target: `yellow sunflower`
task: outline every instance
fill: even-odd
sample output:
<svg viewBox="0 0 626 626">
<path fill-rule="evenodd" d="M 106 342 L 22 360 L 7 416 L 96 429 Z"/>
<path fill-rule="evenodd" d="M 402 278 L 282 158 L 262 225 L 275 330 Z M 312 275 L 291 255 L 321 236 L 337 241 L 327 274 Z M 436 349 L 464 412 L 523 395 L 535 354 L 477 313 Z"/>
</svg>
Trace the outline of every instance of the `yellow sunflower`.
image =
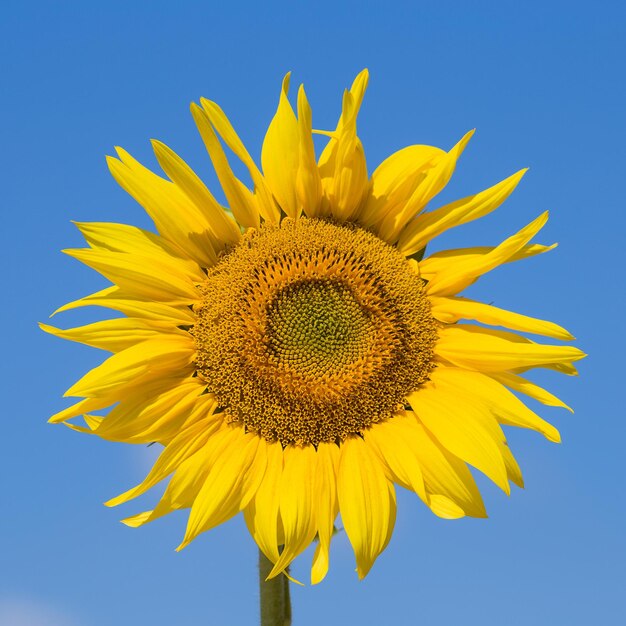
<svg viewBox="0 0 626 626">
<path fill-rule="evenodd" d="M 59 311 L 90 305 L 111 308 L 125 316 L 66 330 L 41 325 L 49 333 L 114 353 L 65 393 L 82 399 L 49 420 L 114 441 L 141 444 L 159 442 L 164 449 L 144 482 L 106 503 L 113 506 L 137 497 L 169 476 L 169 484 L 155 508 L 123 521 L 137 527 L 178 509 L 191 509 L 181 549 L 201 533 L 242 512 L 255 543 L 274 565 L 269 578 L 284 572 L 294 558 L 318 538 L 310 577 L 317 584 L 328 573 L 330 540 L 338 513 L 354 550 L 359 578 L 365 576 L 391 537 L 396 511 L 395 484 L 414 491 L 440 518 L 485 517 L 485 508 L 468 466 L 478 468 L 508 494 L 511 482 L 522 486 L 521 472 L 508 446 L 501 425 L 530 428 L 557 442 L 560 433 L 526 406 L 513 391 L 552 406 L 569 407 L 522 375 L 535 366 L 575 375 L 573 363 L 585 355 L 574 347 L 536 343 L 513 330 L 569 341 L 573 337 L 560 326 L 458 296 L 466 287 L 497 266 L 545 252 L 555 247 L 529 243 L 547 221 L 547 212 L 498 245 L 450 250 L 422 258 L 427 243 L 446 230 L 490 213 L 508 197 L 524 174 L 524 169 L 486 190 L 434 210 L 424 210 L 448 182 L 472 131 L 448 152 L 422 144 L 405 147 L 381 163 L 370 177 L 355 123 L 369 77 L 364 70 L 345 93 L 336 130 L 313 131 L 311 109 L 302 86 L 298 91 L 296 115 L 288 99 L 289 75 L 284 79 L 277 110 L 264 139 L 259 169 L 218 104 L 204 99 L 190 107 L 229 206 L 223 208 L 188 165 L 166 145 L 153 141 L 155 155 L 168 178 L 154 174 L 121 149 L 107 162 L 116 181 L 147 210 L 159 234 L 126 225 L 106 223 L 78 223 L 89 248 L 64 251 L 110 279 L 112 286 L 64 306 Z M 253 191 L 233 174 L 223 144 L 243 162 L 251 176 Z M 312 139 L 316 131 L 329 139 L 318 160 Z M 67 422 L 82 414 L 85 425 Z"/>
</svg>

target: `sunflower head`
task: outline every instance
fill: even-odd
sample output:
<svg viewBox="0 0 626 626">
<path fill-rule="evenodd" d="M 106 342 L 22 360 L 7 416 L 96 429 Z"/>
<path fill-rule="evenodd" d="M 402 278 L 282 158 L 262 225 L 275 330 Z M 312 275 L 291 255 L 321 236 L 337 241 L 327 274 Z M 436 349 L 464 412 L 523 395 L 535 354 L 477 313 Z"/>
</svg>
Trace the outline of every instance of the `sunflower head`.
<svg viewBox="0 0 626 626">
<path fill-rule="evenodd" d="M 403 408 L 407 394 L 426 381 L 432 366 L 436 336 L 435 323 L 421 280 L 395 248 L 352 224 L 342 225 L 319 219 L 285 219 L 279 224 L 248 230 L 241 242 L 210 271 L 201 289 L 205 297 L 197 309 L 197 323 L 191 332 L 196 342 L 198 375 L 208 386 L 230 421 L 237 422 L 271 442 L 317 446 L 321 442 L 338 443 L 353 435 L 361 435 L 373 424 L 392 417 L 397 410 Z"/>
<path fill-rule="evenodd" d="M 315 584 L 326 576 L 335 519 L 339 513 L 356 556 L 358 575 L 364 577 L 391 537 L 395 516 L 395 484 L 412 490 L 441 518 L 486 515 L 468 464 L 482 472 L 508 493 L 510 483 L 524 484 L 501 426 L 529 427 L 558 442 L 559 432 L 524 404 L 517 393 L 547 405 L 567 407 L 559 399 L 522 376 L 532 367 L 548 368 L 572 375 L 583 352 L 565 345 L 537 343 L 519 332 L 566 340 L 572 335 L 556 324 L 460 297 L 460 292 L 497 266 L 551 250 L 530 241 L 548 219 L 545 213 L 497 246 L 450 250 L 423 257 L 427 243 L 444 231 L 488 214 L 502 204 L 521 179 L 523 170 L 477 194 L 432 210 L 429 204 L 448 182 L 472 132 L 449 150 L 415 144 L 394 153 L 369 174 L 357 129 L 357 116 L 369 78 L 364 70 L 344 94 L 341 114 L 334 130 L 313 131 L 311 110 L 303 87 L 298 91 L 296 111 L 288 100 L 289 74 L 284 80 L 276 112 L 263 142 L 260 170 L 218 104 L 203 99 L 191 110 L 229 205 L 222 206 L 188 165 L 166 145 L 154 141 L 154 150 L 165 176 L 154 174 L 121 149 L 108 163 L 117 182 L 145 208 L 155 225 L 155 232 L 115 223 L 78 224 L 90 247 L 65 251 L 104 275 L 113 285 L 58 309 L 95 305 L 119 311 L 123 316 L 68 330 L 42 325 L 47 332 L 109 351 L 112 355 L 67 390 L 80 400 L 50 420 L 109 440 L 136 443 L 160 442 L 164 450 L 144 482 L 108 502 L 111 506 L 135 498 L 169 476 L 169 483 L 157 507 L 124 520 L 136 527 L 178 509 L 191 509 L 183 547 L 200 534 L 242 511 L 252 536 L 274 566 L 269 577 L 279 575 L 317 537 L 311 577 Z M 224 147 L 242 161 L 252 178 L 252 190 L 234 176 Z M 325 134 L 329 140 L 319 157 L 314 149 L 313 132 Z M 82 415 L 84 424 L 68 421 Z"/>
</svg>

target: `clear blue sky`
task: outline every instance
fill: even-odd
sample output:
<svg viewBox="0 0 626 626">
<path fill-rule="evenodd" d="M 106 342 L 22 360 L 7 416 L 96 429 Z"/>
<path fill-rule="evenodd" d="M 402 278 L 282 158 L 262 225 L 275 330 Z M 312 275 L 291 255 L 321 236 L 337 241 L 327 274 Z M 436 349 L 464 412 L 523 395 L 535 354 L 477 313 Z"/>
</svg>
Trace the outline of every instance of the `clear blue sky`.
<svg viewBox="0 0 626 626">
<path fill-rule="evenodd" d="M 525 166 L 532 168 L 515 194 L 496 214 L 450 234 L 440 246 L 494 245 L 547 208 L 553 215 L 540 240 L 561 243 L 556 252 L 496 271 L 472 291 L 475 296 L 529 314 L 556 320 L 571 330 L 590 357 L 582 363 L 579 380 L 543 373 L 536 378 L 576 408 L 575 415 L 549 408 L 542 413 L 562 430 L 563 445 L 552 445 L 537 434 L 509 430 L 510 442 L 524 470 L 526 490 L 515 489 L 509 499 L 480 477 L 490 519 L 447 522 L 436 518 L 412 495 L 400 493 L 397 526 L 390 545 L 365 581 L 358 583 L 346 535 L 335 538 L 330 575 L 322 585 L 293 590 L 295 625 L 331 624 L 606 625 L 625 623 L 624 384 L 624 200 L 626 88 L 624 77 L 626 10 L 622 2 L 299 2 L 6 2 L 0 10 L 2 230 L 2 386 L 0 625 L 7 626 L 245 625 L 257 622 L 256 549 L 239 518 L 205 535 L 177 555 L 186 515 L 175 515 L 135 531 L 117 521 L 150 504 L 150 497 L 115 511 L 101 503 L 141 479 L 156 451 L 109 443 L 45 424 L 49 415 L 65 406 L 62 391 L 103 357 L 100 352 L 43 335 L 35 326 L 58 306 L 101 287 L 98 276 L 58 251 L 80 243 L 71 221 L 119 221 L 148 226 L 140 208 L 114 184 L 103 159 L 118 144 L 153 165 L 148 139 L 160 138 L 184 156 L 212 185 L 215 180 L 187 107 L 202 95 L 220 102 L 255 155 L 276 105 L 281 77 L 288 69 L 307 86 L 317 127 L 331 127 L 338 114 L 342 90 L 362 67 L 369 67 L 372 78 L 359 123 L 371 170 L 391 152 L 414 142 L 450 148 L 469 128 L 478 128 L 442 201 L 476 192 Z M 84 311 L 58 320 L 62 326 L 94 319 L 95 311 Z M 310 551 L 296 562 L 295 574 L 307 578 Z"/>
</svg>

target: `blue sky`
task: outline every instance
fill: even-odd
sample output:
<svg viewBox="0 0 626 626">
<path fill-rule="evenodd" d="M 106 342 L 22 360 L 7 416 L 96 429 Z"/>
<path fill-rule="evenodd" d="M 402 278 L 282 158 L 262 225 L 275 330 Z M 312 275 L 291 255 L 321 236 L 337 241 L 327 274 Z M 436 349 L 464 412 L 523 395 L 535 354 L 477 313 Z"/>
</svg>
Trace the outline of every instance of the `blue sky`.
<svg viewBox="0 0 626 626">
<path fill-rule="evenodd" d="M 526 490 L 515 489 L 509 499 L 479 476 L 490 518 L 449 522 L 435 518 L 413 495 L 400 493 L 397 526 L 390 545 L 365 581 L 358 582 L 345 532 L 335 538 L 330 575 L 321 586 L 293 589 L 295 626 L 319 624 L 470 625 L 616 624 L 625 621 L 623 442 L 623 278 L 626 87 L 624 76 L 626 8 L 620 2 L 423 2 L 292 2 L 6 3 L 0 11 L 0 55 L 3 60 L 0 118 L 3 226 L 0 237 L 4 289 L 2 349 L 3 422 L 0 608 L 1 626 L 102 626 L 134 624 L 254 624 L 257 618 L 256 551 L 240 517 L 203 536 L 180 554 L 175 553 L 186 523 L 182 513 L 136 531 L 119 524 L 120 518 L 148 507 L 150 497 L 115 511 L 101 503 L 143 478 L 157 450 L 103 442 L 45 424 L 48 416 L 66 405 L 61 393 L 103 356 L 97 351 L 48 337 L 35 327 L 60 305 L 102 287 L 102 279 L 58 251 L 81 243 L 70 220 L 126 222 L 149 227 L 141 209 L 114 184 L 103 159 L 119 144 L 148 164 L 154 164 L 148 139 L 159 138 L 183 155 L 215 189 L 215 179 L 190 115 L 189 102 L 203 96 L 219 101 L 255 155 L 275 107 L 283 74 L 293 69 L 293 81 L 306 83 L 317 127 L 331 127 L 338 115 L 342 91 L 362 67 L 370 68 L 371 82 L 359 120 L 370 171 L 391 152 L 414 142 L 450 148 L 469 128 L 478 129 L 440 203 L 480 190 L 529 165 L 530 173 L 498 213 L 448 234 L 436 247 L 496 244 L 548 208 L 552 216 L 539 241 L 561 244 L 555 252 L 495 271 L 471 291 L 474 296 L 528 314 L 556 320 L 571 330 L 589 356 L 576 380 L 543 373 L 534 377 L 577 409 L 575 415 L 547 408 L 542 413 L 562 430 L 563 444 L 554 446 L 535 433 L 508 431 L 510 443 L 524 471 Z M 57 321 L 66 326 L 97 318 L 96 311 L 81 311 Z M 306 578 L 311 556 L 309 551 L 295 564 L 295 575 Z"/>
</svg>

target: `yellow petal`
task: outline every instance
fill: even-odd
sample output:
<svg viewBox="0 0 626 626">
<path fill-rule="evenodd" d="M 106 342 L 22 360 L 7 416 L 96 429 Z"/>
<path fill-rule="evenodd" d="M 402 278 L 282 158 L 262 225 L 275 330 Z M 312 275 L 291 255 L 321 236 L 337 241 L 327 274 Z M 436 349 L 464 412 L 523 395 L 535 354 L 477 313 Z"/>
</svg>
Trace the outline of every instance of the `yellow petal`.
<svg viewBox="0 0 626 626">
<path fill-rule="evenodd" d="M 470 473 L 464 463 L 436 444 L 417 420 L 412 412 L 408 416 L 396 415 L 394 419 L 377 425 L 366 433 L 367 442 L 373 442 L 380 453 L 381 460 L 387 467 L 390 479 L 404 487 L 417 493 L 436 515 L 448 519 L 455 519 L 467 515 L 482 517 L 486 516 L 480 494 Z"/>
<path fill-rule="evenodd" d="M 465 135 L 450 151 L 434 161 L 433 167 L 425 171 L 425 176 L 416 187 L 407 202 L 388 212 L 381 224 L 376 227 L 379 236 L 390 243 L 395 243 L 400 233 L 407 223 L 423 210 L 430 200 L 442 190 L 448 182 L 456 166 L 457 161 L 473 134 L 473 130 Z"/>
<path fill-rule="evenodd" d="M 364 68 L 355 78 L 350 88 L 350 92 L 354 100 L 357 111 L 360 109 L 369 81 L 369 72 L 367 68 Z M 337 131 L 341 131 L 345 121 L 343 118 L 339 120 Z"/>
<path fill-rule="evenodd" d="M 566 375 L 573 376 L 577 376 L 578 372 L 576 368 L 570 363 L 551 363 L 543 366 L 547 369 L 553 370 Z M 516 374 L 521 373 L 528 371 L 529 367 L 523 367 L 521 368 L 515 368 L 511 371 Z"/>
<path fill-rule="evenodd" d="M 150 517 L 153 511 L 146 511 L 129 517 L 121 520 L 124 524 L 132 528 L 136 528 L 141 526 L 150 521 Z"/>
<path fill-rule="evenodd" d="M 349 93 L 353 101 L 356 114 L 358 112 L 362 104 L 363 98 L 369 82 L 369 72 L 367 68 L 365 68 L 356 76 L 350 88 Z M 326 135 L 330 137 L 336 137 L 343 131 L 345 126 L 351 120 L 347 120 L 342 111 L 342 115 L 340 117 L 335 131 L 333 132 L 321 131 L 317 130 L 316 133 Z"/>
<path fill-rule="evenodd" d="M 129 518 L 122 520 L 127 526 L 137 527 L 155 520 L 175 510 L 186 508 L 191 508 L 211 469 L 216 450 L 220 444 L 227 439 L 229 428 L 222 423 L 219 428 L 202 448 L 181 463 L 170 480 L 163 495 L 154 510 L 144 512 Z"/>
<path fill-rule="evenodd" d="M 555 442 L 560 442 L 560 436 L 557 429 L 537 415 L 502 385 L 492 378 L 478 372 L 446 367 L 438 367 L 432 372 L 431 379 L 435 385 L 446 383 L 460 396 L 467 395 L 472 403 L 480 402 L 489 409 L 500 423 L 534 430 L 541 433 L 549 440 Z"/>
<path fill-rule="evenodd" d="M 172 325 L 159 327 L 156 322 L 151 323 L 137 318 L 116 318 L 65 330 L 41 323 L 39 325 L 42 330 L 58 337 L 77 342 L 112 352 L 118 352 L 140 342 L 159 336 L 164 332 L 176 332 L 176 327 Z"/>
<path fill-rule="evenodd" d="M 296 219 L 299 214 L 300 205 L 296 191 L 296 186 L 299 164 L 300 143 L 298 122 L 287 96 L 289 88 L 290 72 L 284 78 L 277 111 L 270 124 L 262 146 L 261 161 L 265 179 L 283 211 L 290 217 Z"/>
<path fill-rule="evenodd" d="M 252 192 L 234 175 L 222 146 L 204 110 L 192 103 L 191 108 L 192 114 L 210 157 L 230 208 L 239 224 L 246 228 L 252 227 L 258 228 L 260 221 L 260 208 Z"/>
<path fill-rule="evenodd" d="M 435 162 L 446 154 L 442 149 L 424 145 L 412 145 L 397 151 L 382 162 L 373 173 L 371 179 L 371 190 L 358 217 L 359 223 L 367 228 L 383 221 L 388 213 L 401 211 L 417 188 L 426 179 L 427 171 L 433 168 Z"/>
<path fill-rule="evenodd" d="M 551 393 L 528 380 L 522 377 L 512 373 L 498 372 L 492 372 L 488 374 L 497 381 L 513 390 L 526 395 L 546 405 L 564 408 L 573 413 L 573 409 Z"/>
<path fill-rule="evenodd" d="M 253 433 L 246 433 L 241 426 L 230 427 L 229 435 L 220 442 L 219 449 L 216 447 L 210 471 L 192 506 L 184 539 L 177 550 L 181 550 L 201 533 L 226 521 L 246 507 L 261 483 L 266 467 L 267 460 L 265 440 Z"/>
<path fill-rule="evenodd" d="M 85 306 L 99 306 L 112 309 L 131 317 L 136 317 L 159 321 L 169 322 L 177 326 L 195 324 L 196 318 L 192 310 L 186 305 L 172 305 L 159 302 L 155 302 L 131 296 L 115 285 L 74 301 L 60 307 L 53 313 L 51 317 L 61 312 Z"/>
<path fill-rule="evenodd" d="M 105 408 L 109 406 L 115 402 L 115 400 L 104 397 L 105 398 L 88 398 L 73 404 L 50 417 L 48 421 L 50 423 L 60 423 L 77 416 L 82 415 L 88 412 Z"/>
<path fill-rule="evenodd" d="M 390 479 L 407 489 L 414 491 L 426 504 L 430 503 L 426 491 L 421 466 L 414 450 L 410 445 L 407 439 L 407 420 L 396 419 L 400 416 L 394 416 L 394 418 L 373 426 L 364 436 L 366 442 L 373 445 L 380 455 L 381 462 L 388 470 Z"/>
<path fill-rule="evenodd" d="M 177 304 L 182 303 L 190 304 L 199 300 L 200 295 L 191 278 L 181 273 L 173 267 L 162 263 L 154 257 L 129 254 L 98 249 L 70 249 L 63 252 L 87 265 L 98 272 L 117 285 L 141 298 L 149 298 L 157 301 Z"/>
<path fill-rule="evenodd" d="M 486 254 L 460 260 L 450 259 L 439 272 L 430 278 L 427 287 L 428 295 L 452 296 L 461 291 L 474 282 L 479 277 L 510 259 L 514 254 L 524 247 L 545 224 L 548 218 L 547 211 L 517 233 L 506 240 Z M 429 264 L 425 262 L 420 262 L 420 270 Z"/>
<path fill-rule="evenodd" d="M 506 465 L 508 479 L 520 488 L 524 488 L 524 482 L 521 470 L 508 445 L 505 443 L 500 449 Z"/>
<path fill-rule="evenodd" d="M 474 406 L 455 395 L 450 389 L 434 380 L 408 396 L 408 402 L 419 419 L 441 444 L 456 456 L 480 470 L 506 493 L 510 493 L 506 469 L 500 450 L 500 444 L 505 438 L 495 419 L 481 407 Z"/>
<path fill-rule="evenodd" d="M 278 441 L 274 443 L 267 443 L 267 467 L 263 480 L 256 493 L 244 511 L 244 517 L 250 533 L 261 550 L 272 563 L 277 563 L 279 556 L 279 545 L 285 542 L 281 528 L 279 529 L 280 522 L 279 515 L 280 489 L 284 455 L 282 447 Z"/>
<path fill-rule="evenodd" d="M 93 431 L 97 425 L 93 423 L 98 417 L 86 414 L 83 417 L 87 425 L 88 426 L 83 426 L 69 422 L 63 422 L 63 425 L 76 432 L 89 435 L 94 434 Z"/>
<path fill-rule="evenodd" d="M 235 244 L 239 241 L 241 234 L 238 226 L 219 204 L 209 190 L 183 159 L 163 143 L 153 140 L 152 143 L 155 154 L 162 168 L 170 178 L 183 192 L 195 206 L 203 219 L 198 226 L 198 232 L 201 225 L 210 231 L 213 241 L 218 243 L 216 248 L 221 248 L 228 244 Z"/>
<path fill-rule="evenodd" d="M 436 346 L 436 354 L 455 365 L 485 372 L 502 372 L 518 368 L 543 367 L 554 365 L 568 365 L 572 362 L 584 358 L 585 354 L 575 347 L 538 344 L 516 334 L 468 325 L 456 324 L 439 330 L 439 339 Z"/>
<path fill-rule="evenodd" d="M 318 535 L 318 544 L 314 554 L 311 572 L 311 584 L 318 584 L 324 579 L 328 571 L 330 546 L 334 528 L 334 522 L 339 510 L 336 485 L 336 474 L 339 456 L 339 447 L 333 443 L 319 443 L 317 449 L 317 470 L 314 478 L 315 484 L 313 494 L 316 504 L 313 509 L 316 521 L 316 527 Z"/>
<path fill-rule="evenodd" d="M 462 199 L 430 212 L 419 215 L 404 228 L 399 238 L 398 245 L 399 251 L 408 256 L 422 249 L 434 238 L 452 227 L 467 223 L 485 215 L 496 209 L 505 201 L 515 188 L 527 170 L 525 169 L 520 171 L 494 186 L 477 194 Z"/>
<path fill-rule="evenodd" d="M 439 444 L 418 420 L 414 413 L 408 412 L 394 417 L 392 421 L 398 420 L 398 428 L 402 428 L 403 438 L 408 448 L 415 454 L 420 466 L 427 494 L 427 502 L 434 514 L 447 519 L 454 519 L 466 515 L 476 517 L 487 517 L 480 493 L 466 464 Z"/>
<path fill-rule="evenodd" d="M 344 440 L 341 446 L 337 480 L 338 497 L 343 524 L 356 556 L 358 577 L 362 579 L 368 573 L 376 559 L 388 544 L 395 522 L 396 502 L 394 489 L 385 476 L 381 463 L 375 452 L 359 437 Z"/>
<path fill-rule="evenodd" d="M 175 380 L 168 389 L 162 381 L 158 380 L 131 393 L 125 393 L 117 404 L 95 430 L 95 434 L 106 440 L 130 443 L 149 443 L 155 441 L 162 442 L 172 440 L 184 428 L 213 414 L 217 406 L 217 402 L 212 394 L 203 393 L 205 386 L 198 382 L 197 377 L 191 376 L 184 380 Z"/>
<path fill-rule="evenodd" d="M 111 356 L 102 364 L 86 374 L 66 392 L 65 396 L 100 397 L 127 385 L 134 385 L 163 376 L 164 372 L 175 372 L 181 376 L 192 365 L 195 354 L 195 347 L 192 340 L 179 335 L 164 335 L 158 339 L 144 341 Z"/>
<path fill-rule="evenodd" d="M 357 216 L 369 187 L 369 181 L 364 151 L 356 130 L 357 116 L 368 81 L 368 74 L 365 69 L 356 78 L 350 91 L 344 93 L 342 112 L 337 128 L 321 155 L 318 163 L 324 197 L 322 213 L 333 217 L 341 221 L 347 221 Z"/>
<path fill-rule="evenodd" d="M 519 314 L 482 303 L 459 297 L 444 297 L 432 296 L 430 300 L 432 313 L 435 318 L 445 323 L 452 324 L 462 319 L 467 319 L 494 326 L 502 326 L 514 330 L 541 335 L 563 340 L 570 340 L 575 339 L 568 331 L 555 323 Z"/>
<path fill-rule="evenodd" d="M 144 493 L 164 479 L 177 469 L 184 461 L 205 445 L 209 438 L 219 425 L 219 421 L 210 416 L 195 423 L 178 433 L 164 449 L 147 476 L 139 485 L 104 503 L 108 506 L 116 506 L 139 496 Z"/>
<path fill-rule="evenodd" d="M 91 431 L 95 431 L 99 426 L 102 422 L 104 418 L 100 416 L 85 414 L 83 417 L 87 425 Z"/>
<path fill-rule="evenodd" d="M 190 258 L 179 256 L 175 247 L 162 237 L 148 231 L 128 225 L 123 224 L 96 222 L 85 223 L 74 222 L 89 245 L 94 248 L 130 254 L 138 254 L 144 257 L 154 257 L 161 263 L 170 267 L 181 274 L 190 276 L 199 281 L 203 279 L 205 275 L 199 265 Z"/>
<path fill-rule="evenodd" d="M 284 547 L 268 578 L 272 578 L 281 573 L 291 562 L 294 558 L 310 545 L 316 534 L 316 520 L 314 514 L 314 483 L 317 465 L 317 453 L 314 447 L 309 445 L 302 447 L 291 445 L 284 450 L 284 463 L 280 487 L 280 503 L 279 508 L 284 534 Z"/>
<path fill-rule="evenodd" d="M 208 119 L 227 145 L 244 164 L 248 170 L 255 189 L 255 195 L 258 195 L 258 209 L 263 218 L 267 221 L 277 223 L 280 215 L 278 208 L 273 200 L 271 192 L 267 186 L 261 173 L 232 126 L 226 115 L 217 104 L 201 97 L 200 102 Z"/>
<path fill-rule="evenodd" d="M 106 157 L 110 171 L 120 186 L 142 206 L 153 220 L 160 234 L 176 247 L 183 258 L 192 258 L 204 267 L 210 267 L 215 263 L 216 257 L 209 238 L 202 238 L 204 220 L 200 212 L 180 189 L 174 184 L 153 173 L 120 148 L 116 148 L 120 160 L 112 157 Z"/>
<path fill-rule="evenodd" d="M 318 215 L 322 194 L 322 184 L 317 164 L 312 134 L 312 112 L 303 87 L 301 85 L 298 94 L 298 119 L 299 141 L 299 162 L 296 180 L 296 194 L 300 208 L 308 217 L 312 218 Z"/>
<path fill-rule="evenodd" d="M 482 258 L 494 251 L 497 247 L 480 246 L 482 247 L 475 247 L 455 249 L 438 252 L 419 262 L 418 272 L 425 280 L 430 281 L 440 273 L 447 271 L 450 266 L 454 266 L 461 267 L 479 262 Z M 502 263 L 509 263 L 521 260 L 556 249 L 557 244 L 553 244 L 549 246 L 537 244 L 527 244 L 521 248 Z M 417 262 L 409 259 L 417 266 Z"/>
</svg>

